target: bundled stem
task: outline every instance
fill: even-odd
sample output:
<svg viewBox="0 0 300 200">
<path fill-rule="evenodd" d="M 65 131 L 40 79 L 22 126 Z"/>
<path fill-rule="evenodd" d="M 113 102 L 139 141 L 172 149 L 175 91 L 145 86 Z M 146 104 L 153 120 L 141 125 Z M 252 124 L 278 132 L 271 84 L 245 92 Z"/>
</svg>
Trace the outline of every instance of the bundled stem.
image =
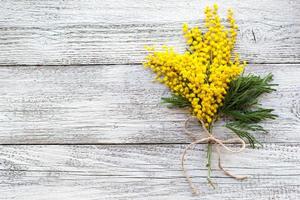
<svg viewBox="0 0 300 200">
<path fill-rule="evenodd" d="M 244 141 L 240 138 L 239 137 L 233 138 L 226 140 L 219 139 L 214 136 L 212 132 L 211 126 L 207 130 L 205 123 L 202 121 L 200 121 L 201 124 L 203 129 L 203 133 L 207 136 L 201 139 L 196 139 L 186 147 L 182 155 L 181 163 L 184 174 L 194 194 L 198 194 L 198 190 L 192 182 L 191 178 L 188 174 L 184 164 L 188 150 L 193 148 L 196 144 L 199 144 L 203 142 L 208 142 L 207 159 L 208 174 L 207 177 L 208 182 L 214 189 L 214 185 L 211 179 L 211 171 L 212 145 L 215 144 L 217 145 L 218 163 L 219 168 L 223 171 L 226 175 L 238 180 L 242 180 L 248 177 L 244 176 L 237 176 L 231 173 L 225 169 L 224 168 L 221 163 L 221 155 L 219 147 L 223 147 L 226 150 L 233 153 L 237 153 L 242 151 L 245 149 L 246 145 Z M 234 150 L 226 145 L 226 144 L 231 142 L 237 142 L 241 144 L 241 146 L 238 150 Z M 185 132 L 192 138 L 196 138 L 194 134 L 187 129 L 189 120 L 192 118 L 190 116 L 185 122 Z"/>
<path fill-rule="evenodd" d="M 215 187 L 211 179 L 211 173 L 212 169 L 211 165 L 212 157 L 212 143 L 210 142 L 208 142 L 207 149 L 207 162 L 206 166 L 208 170 L 207 180 L 210 185 L 214 188 L 215 188 Z"/>
</svg>

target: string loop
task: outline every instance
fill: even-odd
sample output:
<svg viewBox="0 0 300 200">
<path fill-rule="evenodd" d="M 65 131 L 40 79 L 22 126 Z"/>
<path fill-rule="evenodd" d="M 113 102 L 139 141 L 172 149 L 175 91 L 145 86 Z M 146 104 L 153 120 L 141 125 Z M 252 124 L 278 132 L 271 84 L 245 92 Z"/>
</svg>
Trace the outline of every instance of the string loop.
<svg viewBox="0 0 300 200">
<path fill-rule="evenodd" d="M 193 147 L 197 144 L 204 143 L 204 142 L 209 143 L 213 143 L 217 144 L 217 148 L 216 146 L 218 157 L 218 165 L 219 167 L 226 175 L 238 180 L 242 180 L 247 178 L 247 176 L 238 176 L 233 174 L 228 171 L 222 166 L 221 159 L 220 147 L 222 147 L 229 152 L 236 153 L 238 153 L 244 151 L 246 147 L 246 143 L 241 138 L 237 137 L 225 140 L 220 139 L 216 138 L 213 134 L 208 131 L 203 121 L 200 121 L 204 132 L 207 136 L 207 137 L 200 139 L 196 139 L 195 134 L 189 131 L 188 128 L 188 123 L 191 119 L 196 117 L 189 117 L 185 122 L 185 131 L 194 142 L 190 143 L 185 149 L 182 155 L 181 162 L 181 166 L 184 174 L 194 194 L 199 194 L 198 190 L 193 183 L 190 176 L 189 176 L 185 167 L 185 161 L 187 153 L 187 151 Z M 237 142 L 241 144 L 241 147 L 237 150 L 231 148 L 225 145 L 225 144 L 234 142 Z"/>
</svg>

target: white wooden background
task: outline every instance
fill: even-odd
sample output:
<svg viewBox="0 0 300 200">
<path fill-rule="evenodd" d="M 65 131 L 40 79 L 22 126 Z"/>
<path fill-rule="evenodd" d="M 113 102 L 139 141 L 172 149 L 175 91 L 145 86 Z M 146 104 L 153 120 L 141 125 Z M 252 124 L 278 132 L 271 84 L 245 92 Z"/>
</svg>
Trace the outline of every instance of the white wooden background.
<svg viewBox="0 0 300 200">
<path fill-rule="evenodd" d="M 141 199 L 215 199 L 257 199 L 261 200 L 270 199 L 296 200 L 300 198 L 300 0 L 234 0 L 228 1 L 164 0 L 0 0 L 0 175 L 0 200 L 56 200 Z M 275 109 L 279 116 L 277 120 L 263 123 L 270 133 L 263 135 L 256 135 L 265 146 L 261 149 L 249 149 L 239 154 L 224 153 L 224 166 L 237 174 L 250 175 L 250 179 L 240 182 L 224 176 L 217 167 L 215 157 L 213 179 L 219 184 L 215 190 L 207 186 L 206 179 L 205 156 L 206 144 L 199 144 L 191 154 L 187 165 L 195 183 L 203 193 L 198 197 L 193 197 L 180 168 L 180 157 L 186 145 L 191 141 L 183 132 L 183 123 L 188 115 L 185 110 L 171 110 L 160 104 L 160 97 L 168 95 L 168 91 L 164 86 L 151 82 L 153 76 L 142 68 L 141 63 L 145 54 L 144 45 L 151 44 L 157 45 L 166 44 L 173 45 L 180 53 L 185 49 L 180 29 L 183 22 L 201 25 L 203 17 L 203 7 L 219 2 L 221 14 L 225 17 L 225 10 L 230 7 L 234 8 L 237 21 L 240 28 L 237 49 L 241 56 L 250 63 L 247 70 L 259 74 L 273 73 L 278 87 L 278 91 L 264 97 L 262 104 Z M 218 124 L 215 132 L 224 138 L 231 134 Z"/>
</svg>

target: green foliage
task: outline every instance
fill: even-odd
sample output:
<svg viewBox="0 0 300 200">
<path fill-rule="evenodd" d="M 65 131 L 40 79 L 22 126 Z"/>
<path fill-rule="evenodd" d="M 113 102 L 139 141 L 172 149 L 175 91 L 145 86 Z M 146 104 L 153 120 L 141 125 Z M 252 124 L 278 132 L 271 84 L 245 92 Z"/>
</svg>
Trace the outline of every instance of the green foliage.
<svg viewBox="0 0 300 200">
<path fill-rule="evenodd" d="M 243 111 L 237 110 L 225 110 L 227 111 L 222 113 L 224 114 L 231 117 L 235 120 L 246 123 L 258 123 L 266 119 L 275 119 L 277 116 L 271 113 L 275 110 L 272 109 L 258 108 L 255 110 L 241 110 Z"/>
<path fill-rule="evenodd" d="M 273 91 L 275 91 L 276 90 L 272 87 L 276 85 L 277 84 L 271 84 L 272 78 L 273 80 L 273 75 L 269 74 L 263 78 L 259 76 L 251 74 L 250 74 L 246 76 L 241 76 L 231 82 L 229 86 L 229 89 L 225 98 L 224 103 L 220 111 L 223 113 L 234 110 L 244 110 L 258 103 L 258 97 L 263 94 L 265 93 L 269 93 Z"/>
<path fill-rule="evenodd" d="M 250 130 L 255 131 L 259 130 L 260 131 L 266 132 L 265 131 L 261 126 L 252 124 L 247 124 L 236 121 L 232 121 L 234 122 L 229 122 L 224 126 L 226 127 L 232 131 L 244 140 L 247 140 L 251 147 L 254 148 L 258 145 L 262 145 L 261 144 L 254 136 L 253 137 L 249 131 Z"/>
<path fill-rule="evenodd" d="M 191 107 L 191 106 L 190 102 L 186 99 L 184 97 L 173 94 L 172 93 L 171 97 L 164 97 L 160 99 L 162 99 L 162 103 L 167 104 L 169 104 L 169 106 L 174 107 L 184 108 L 185 107 Z"/>
<path fill-rule="evenodd" d="M 250 134 L 253 132 L 266 132 L 263 127 L 256 124 L 266 119 L 274 119 L 278 116 L 272 113 L 274 109 L 269 109 L 258 107 L 258 99 L 261 95 L 265 93 L 269 93 L 276 90 L 272 87 L 276 85 L 271 83 L 273 75 L 269 74 L 262 78 L 262 77 L 250 74 L 246 76 L 241 76 L 231 82 L 230 86 L 224 101 L 224 105 L 220 108 L 219 112 L 223 115 L 232 119 L 225 126 L 231 130 L 236 134 L 243 139 L 248 141 L 250 145 L 254 148 L 257 144 L 261 144 Z"/>
</svg>

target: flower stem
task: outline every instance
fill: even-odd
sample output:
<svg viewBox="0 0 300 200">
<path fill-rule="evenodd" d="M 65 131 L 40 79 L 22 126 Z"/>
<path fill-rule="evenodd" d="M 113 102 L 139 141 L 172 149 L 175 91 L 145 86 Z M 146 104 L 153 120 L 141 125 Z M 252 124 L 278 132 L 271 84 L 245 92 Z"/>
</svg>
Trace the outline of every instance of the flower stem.
<svg viewBox="0 0 300 200">
<path fill-rule="evenodd" d="M 210 142 L 209 141 L 207 148 L 207 165 L 206 165 L 208 169 L 208 173 L 207 178 L 209 184 L 215 189 L 215 187 L 211 179 L 211 173 L 212 169 L 211 168 L 212 152 L 212 145 L 214 145 Z M 211 127 L 209 127 L 210 133 L 211 131 Z"/>
</svg>

